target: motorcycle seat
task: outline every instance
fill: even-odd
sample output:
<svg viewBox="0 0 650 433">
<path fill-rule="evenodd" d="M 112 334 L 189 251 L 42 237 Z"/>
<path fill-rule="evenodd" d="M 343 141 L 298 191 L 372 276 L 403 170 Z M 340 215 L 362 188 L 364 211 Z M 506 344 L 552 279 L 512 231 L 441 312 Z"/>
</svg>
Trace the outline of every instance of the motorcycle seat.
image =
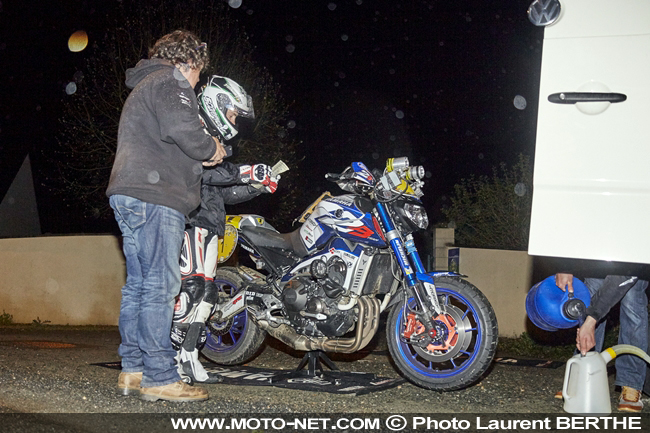
<svg viewBox="0 0 650 433">
<path fill-rule="evenodd" d="M 254 245 L 262 248 L 279 249 L 293 253 L 298 258 L 302 258 L 307 256 L 308 252 L 301 240 L 300 228 L 292 232 L 283 234 L 273 230 L 261 227 L 241 227 L 241 233 Z"/>
</svg>

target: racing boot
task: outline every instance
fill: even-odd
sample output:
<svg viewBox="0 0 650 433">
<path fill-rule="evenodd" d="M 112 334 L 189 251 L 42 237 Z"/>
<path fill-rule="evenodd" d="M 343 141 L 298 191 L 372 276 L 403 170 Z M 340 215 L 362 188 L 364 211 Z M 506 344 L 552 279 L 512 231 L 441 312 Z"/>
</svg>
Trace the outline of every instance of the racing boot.
<svg viewBox="0 0 650 433">
<path fill-rule="evenodd" d="M 183 380 L 189 383 L 193 383 L 197 382 L 211 384 L 219 383 L 223 381 L 223 377 L 219 375 L 207 372 L 199 360 L 199 349 L 205 341 L 205 325 L 201 322 L 193 322 L 190 326 L 183 344 L 178 354 L 177 362 L 178 360 L 179 372 Z"/>
</svg>

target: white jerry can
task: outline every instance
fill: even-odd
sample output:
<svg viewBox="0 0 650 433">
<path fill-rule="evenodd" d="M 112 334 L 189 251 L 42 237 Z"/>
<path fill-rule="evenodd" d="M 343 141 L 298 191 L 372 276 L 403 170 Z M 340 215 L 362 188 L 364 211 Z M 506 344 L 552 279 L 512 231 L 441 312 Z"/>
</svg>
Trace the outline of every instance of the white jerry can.
<svg viewBox="0 0 650 433">
<path fill-rule="evenodd" d="M 650 264 L 650 0 L 536 0 L 529 8 L 529 19 L 536 24 L 545 26 L 544 34 L 534 171 L 534 184 L 529 253 L 533 255 L 617 261 Z"/>
</svg>

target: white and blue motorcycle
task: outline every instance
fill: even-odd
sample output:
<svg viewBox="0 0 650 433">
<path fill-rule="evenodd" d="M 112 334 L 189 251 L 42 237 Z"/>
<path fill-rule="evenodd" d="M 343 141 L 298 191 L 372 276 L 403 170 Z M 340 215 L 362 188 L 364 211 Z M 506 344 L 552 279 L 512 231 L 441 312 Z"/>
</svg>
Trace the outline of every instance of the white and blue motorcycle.
<svg viewBox="0 0 650 433">
<path fill-rule="evenodd" d="M 332 366 L 324 352 L 353 353 L 365 347 L 377 333 L 381 312 L 389 310 L 386 327 L 389 351 L 401 374 L 414 384 L 430 390 L 445 391 L 464 388 L 478 381 L 492 362 L 497 345 L 498 333 L 495 312 L 486 297 L 473 285 L 454 272 L 426 272 L 414 242 L 413 233 L 428 228 L 428 217 L 421 202 L 424 171 L 422 166 L 410 166 L 407 158 L 388 159 L 385 171 L 372 173 L 363 163 L 355 162 L 340 174 L 325 175 L 349 194 L 335 196 L 325 193 L 308 208 L 299 219 L 301 227 L 290 233 L 280 233 L 258 215 L 228 216 L 226 233 L 221 245 L 223 262 L 237 245 L 247 251 L 256 266 L 219 267 L 215 279 L 221 297 L 207 325 L 207 339 L 201 354 L 218 364 L 234 365 L 246 362 L 255 357 L 267 333 L 296 350 L 308 352 L 299 369 L 309 362 L 309 372 L 322 371 L 321 360 Z"/>
</svg>

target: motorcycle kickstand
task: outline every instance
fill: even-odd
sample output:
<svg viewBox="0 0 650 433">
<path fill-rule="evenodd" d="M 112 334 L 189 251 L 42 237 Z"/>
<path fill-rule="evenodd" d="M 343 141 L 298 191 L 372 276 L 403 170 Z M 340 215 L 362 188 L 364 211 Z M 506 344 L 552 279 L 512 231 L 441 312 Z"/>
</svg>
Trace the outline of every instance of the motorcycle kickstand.
<svg viewBox="0 0 650 433">
<path fill-rule="evenodd" d="M 307 366 L 306 377 L 318 378 L 334 385 L 341 385 L 341 379 L 333 378 L 323 371 L 323 363 L 332 371 L 339 371 L 338 367 L 335 364 L 323 351 L 317 350 L 307 352 L 299 363 L 296 369 L 290 372 L 275 375 L 269 378 L 269 383 L 277 383 L 283 380 L 291 379 L 305 376 L 303 369 Z"/>
</svg>

